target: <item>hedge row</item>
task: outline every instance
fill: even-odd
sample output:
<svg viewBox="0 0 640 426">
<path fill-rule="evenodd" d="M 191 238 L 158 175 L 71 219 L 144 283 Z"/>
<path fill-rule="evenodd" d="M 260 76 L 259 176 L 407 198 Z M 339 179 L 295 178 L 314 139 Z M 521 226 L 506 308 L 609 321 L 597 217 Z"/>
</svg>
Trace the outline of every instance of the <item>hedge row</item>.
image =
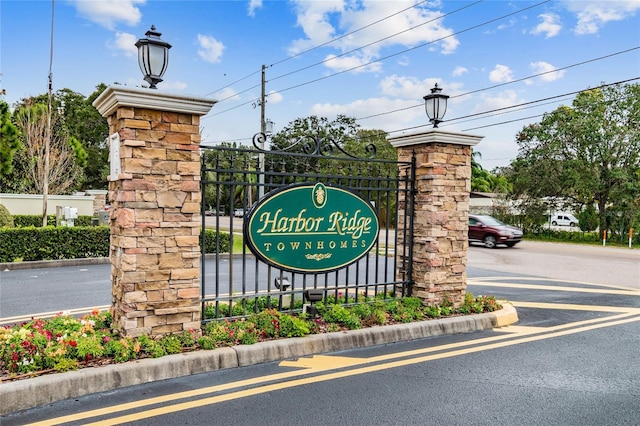
<svg viewBox="0 0 640 426">
<path fill-rule="evenodd" d="M 109 256 L 109 246 L 110 230 L 108 226 L 68 227 L 32 227 L 17 228 L 0 228 L 0 262 L 31 261 L 105 257 Z M 205 233 L 205 247 L 206 253 L 215 253 L 218 246 L 218 252 L 229 252 L 229 233 L 220 233 L 218 238 L 213 230 L 207 229 Z"/>
<path fill-rule="evenodd" d="M 13 215 L 14 225 L 16 227 L 41 227 L 42 223 L 42 215 Z M 92 221 L 93 217 L 85 215 L 79 215 L 74 221 L 74 226 L 92 226 Z M 47 226 L 56 226 L 56 215 L 47 215 Z"/>
<path fill-rule="evenodd" d="M 578 232 L 559 230 L 550 230 L 546 229 L 538 233 L 528 233 L 525 235 L 525 239 L 545 241 L 568 242 L 592 244 L 602 244 L 602 238 L 598 232 Z M 628 242 L 628 238 L 625 234 L 622 239 L 618 236 L 614 237 L 609 236 L 607 242 L 609 243 L 627 245 Z M 634 245 L 640 244 L 640 232 L 634 232 L 632 243 Z"/>
</svg>

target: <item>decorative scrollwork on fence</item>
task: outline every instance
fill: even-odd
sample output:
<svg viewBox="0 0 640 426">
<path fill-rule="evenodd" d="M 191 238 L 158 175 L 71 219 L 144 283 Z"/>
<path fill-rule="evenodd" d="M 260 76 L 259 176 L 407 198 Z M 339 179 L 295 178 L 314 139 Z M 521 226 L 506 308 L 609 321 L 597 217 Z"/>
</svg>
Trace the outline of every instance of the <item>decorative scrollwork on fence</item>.
<svg viewBox="0 0 640 426">
<path fill-rule="evenodd" d="M 287 147 L 276 150 L 269 150 L 264 147 L 268 137 L 265 133 L 260 132 L 253 135 L 253 145 L 259 151 L 266 153 L 282 153 L 293 152 L 294 148 L 299 147 L 303 153 L 310 156 L 325 157 L 335 157 L 341 155 L 351 158 L 358 159 L 359 157 L 352 154 L 343 149 L 336 141 L 330 138 L 322 138 L 314 136 L 306 135 L 299 138 L 293 143 Z M 364 149 L 366 154 L 366 158 L 374 159 L 377 154 L 377 147 L 372 143 L 364 144 Z"/>
</svg>

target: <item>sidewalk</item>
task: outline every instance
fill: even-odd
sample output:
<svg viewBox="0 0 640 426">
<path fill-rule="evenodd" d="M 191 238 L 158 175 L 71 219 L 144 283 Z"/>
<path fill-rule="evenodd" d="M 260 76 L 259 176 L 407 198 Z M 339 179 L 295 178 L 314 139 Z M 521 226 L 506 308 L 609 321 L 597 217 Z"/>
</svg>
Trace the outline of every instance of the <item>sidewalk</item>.
<svg viewBox="0 0 640 426">
<path fill-rule="evenodd" d="M 69 372 L 48 375 L 0 384 L 0 411 L 1 415 L 63 400 L 140 384 L 214 371 L 313 355 L 419 339 L 436 336 L 466 333 L 507 326 L 518 321 L 517 313 L 513 306 L 503 303 L 504 308 L 496 312 L 395 325 L 374 327 L 364 329 L 263 342 L 252 345 L 228 347 L 211 350 L 203 350 L 153 359 L 147 359 Z"/>
</svg>

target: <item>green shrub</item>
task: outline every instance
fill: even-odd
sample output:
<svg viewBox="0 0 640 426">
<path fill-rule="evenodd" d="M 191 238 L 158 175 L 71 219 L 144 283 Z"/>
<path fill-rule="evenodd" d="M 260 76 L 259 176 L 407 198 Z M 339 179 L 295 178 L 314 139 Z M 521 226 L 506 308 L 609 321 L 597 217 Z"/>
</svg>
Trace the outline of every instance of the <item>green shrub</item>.
<svg viewBox="0 0 640 426">
<path fill-rule="evenodd" d="M 177 336 L 173 335 L 166 335 L 159 341 L 164 348 L 168 354 L 177 354 L 182 352 L 182 345 L 180 340 Z"/>
<path fill-rule="evenodd" d="M 284 315 L 280 317 L 280 337 L 302 337 L 310 334 L 310 327 L 309 322 L 305 320 L 300 318 L 288 315 Z"/>
<path fill-rule="evenodd" d="M 109 247 L 110 229 L 104 225 L 96 227 L 50 227 L 38 228 L 34 227 L 16 228 L 6 228 L 0 229 L 0 262 L 12 262 L 18 259 L 25 261 L 50 260 L 84 258 L 107 257 L 109 253 Z"/>
<path fill-rule="evenodd" d="M 8 210 L 4 205 L 0 204 L 0 228 L 5 227 L 14 227 L 14 220 L 12 216 Z"/>
<path fill-rule="evenodd" d="M 14 215 L 14 227 L 42 227 L 42 215 Z M 47 215 L 47 226 L 56 226 L 56 215 Z"/>
<path fill-rule="evenodd" d="M 109 257 L 109 248 L 110 230 L 108 226 L 88 226 L 58 227 L 52 226 L 42 227 L 31 225 L 12 228 L 0 228 L 0 262 L 30 261 L 104 257 Z M 216 247 L 215 238 L 216 233 L 212 230 L 206 230 L 205 235 L 208 253 L 213 253 Z M 221 252 L 229 252 L 229 233 L 220 233 L 218 244 Z M 17 223 L 26 224 L 32 219 L 24 220 L 36 216 L 17 215 Z"/>
<path fill-rule="evenodd" d="M 205 229 L 205 253 L 230 253 L 230 234 L 222 232 L 217 233 L 211 229 Z"/>
<path fill-rule="evenodd" d="M 342 325 L 351 329 L 357 329 L 361 328 L 361 321 L 359 317 L 354 313 L 345 307 L 340 305 L 331 305 L 322 315 L 323 319 L 327 322 L 332 323 L 336 323 Z"/>
</svg>

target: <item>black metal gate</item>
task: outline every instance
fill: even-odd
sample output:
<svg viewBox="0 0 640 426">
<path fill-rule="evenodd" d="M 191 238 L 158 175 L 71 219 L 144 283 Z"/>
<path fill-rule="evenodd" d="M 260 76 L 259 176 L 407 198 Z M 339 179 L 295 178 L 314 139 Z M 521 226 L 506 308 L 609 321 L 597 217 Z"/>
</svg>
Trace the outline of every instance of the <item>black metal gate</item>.
<svg viewBox="0 0 640 426">
<path fill-rule="evenodd" d="M 202 147 L 201 187 L 202 191 L 201 278 L 203 323 L 214 319 L 246 316 L 266 308 L 278 308 L 285 311 L 301 311 L 310 294 L 309 290 L 344 304 L 357 303 L 372 297 L 387 299 L 411 294 L 411 285 L 413 221 L 413 201 L 415 174 L 415 157 L 408 162 L 375 159 L 376 148 L 368 144 L 365 151 L 370 154 L 370 158 L 356 158 L 331 141 L 324 141 L 314 138 L 283 151 L 262 150 L 264 134 L 257 134 L 252 148 L 226 146 Z M 254 256 L 243 242 L 243 216 L 260 197 L 280 188 L 302 182 L 338 185 L 369 200 L 378 216 L 381 230 L 377 242 L 368 255 L 340 270 L 315 274 L 291 273 L 263 263 Z"/>
</svg>

